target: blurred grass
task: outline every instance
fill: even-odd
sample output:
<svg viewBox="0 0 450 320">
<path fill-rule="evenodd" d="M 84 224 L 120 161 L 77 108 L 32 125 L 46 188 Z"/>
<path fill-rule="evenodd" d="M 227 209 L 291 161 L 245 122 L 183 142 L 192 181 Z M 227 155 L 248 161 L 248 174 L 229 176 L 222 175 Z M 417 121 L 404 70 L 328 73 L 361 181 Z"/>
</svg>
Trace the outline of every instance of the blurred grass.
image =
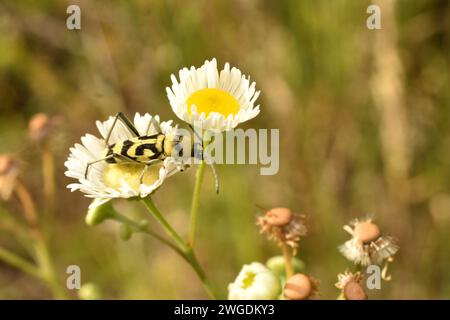
<svg viewBox="0 0 450 320">
<path fill-rule="evenodd" d="M 77 193 L 71 194 L 64 187 L 71 181 L 63 175 L 68 149 L 85 132 L 96 133 L 94 122 L 118 111 L 160 114 L 163 119 L 175 119 L 164 92 L 172 73 L 185 66 L 199 65 L 206 59 L 216 57 L 221 65 L 227 61 L 252 76 L 261 91 L 261 115 L 243 126 L 258 128 L 280 128 L 280 172 L 274 176 L 260 176 L 257 166 L 229 165 L 218 166 L 222 189 L 219 197 L 214 194 L 211 173 L 207 173 L 202 198 L 197 252 L 215 286 L 224 294 L 228 283 L 234 279 L 242 264 L 257 260 L 263 261 L 278 253 L 276 247 L 260 237 L 255 226 L 256 204 L 266 207 L 286 206 L 309 216 L 310 234 L 300 245 L 300 255 L 307 265 L 307 271 L 320 280 L 322 297 L 334 298 L 338 292 L 333 286 L 337 274 L 350 266 L 336 249 L 347 237 L 340 227 L 353 217 L 374 213 L 385 230 L 400 238 L 401 249 L 391 271 L 394 279 L 379 292 L 370 292 L 368 296 L 378 298 L 450 298 L 450 239 L 447 231 L 450 225 L 450 116 L 449 63 L 450 9 L 447 1 L 396 1 L 392 25 L 383 25 L 383 30 L 371 31 L 366 28 L 368 1 L 299 1 L 295 0 L 273 1 L 180 1 L 4 1 L 0 3 L 0 153 L 15 153 L 25 162 L 23 177 L 42 207 L 42 193 L 38 150 L 27 138 L 26 128 L 28 119 L 37 112 L 61 115 L 64 121 L 52 144 L 57 158 L 58 211 L 55 232 L 51 243 L 56 256 L 58 274 L 64 280 L 66 267 L 73 263 L 81 266 L 83 282 L 94 282 L 101 287 L 106 298 L 204 298 L 205 294 L 189 268 L 176 255 L 153 241 L 136 236 L 128 243 L 120 242 L 114 223 L 88 229 L 83 220 L 89 201 Z M 194 169 L 168 180 L 156 194 L 155 200 L 170 221 L 186 233 Z M 376 50 L 377 34 L 391 37 L 390 45 L 399 59 L 400 73 L 393 73 L 400 81 L 401 106 L 380 105 L 374 80 L 379 71 L 376 61 L 387 55 Z M 386 146 L 397 130 L 385 130 L 386 117 L 382 110 L 399 110 L 405 114 L 407 141 L 404 145 L 407 173 L 399 178 L 390 174 Z M 0 263 L 0 298 L 47 298 L 51 295 L 41 284 Z M 82 12 L 82 31 L 70 31 L 65 28 L 66 6 L 79 2 Z M 122 202 L 121 207 L 137 215 L 144 211 L 140 204 Z M 0 235 L 0 244 L 14 248 L 14 243 L 5 235 Z M 19 214 L 21 210 L 13 203 L 5 203 L 7 207 Z M 391 78 L 382 83 L 392 89 Z"/>
</svg>

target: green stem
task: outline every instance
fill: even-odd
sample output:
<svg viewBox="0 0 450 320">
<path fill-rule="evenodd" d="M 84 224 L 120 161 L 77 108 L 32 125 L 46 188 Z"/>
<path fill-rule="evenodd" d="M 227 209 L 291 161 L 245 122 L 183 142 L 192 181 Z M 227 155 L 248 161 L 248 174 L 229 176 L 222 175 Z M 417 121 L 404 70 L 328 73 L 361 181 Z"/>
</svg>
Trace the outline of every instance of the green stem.
<svg viewBox="0 0 450 320">
<path fill-rule="evenodd" d="M 167 235 L 171 237 L 180 249 L 184 252 L 185 252 L 187 247 L 188 247 L 184 241 L 167 221 L 162 214 L 156 207 L 150 197 L 148 197 L 142 200 L 145 205 L 149 211 L 158 222 L 163 228 Z"/>
<path fill-rule="evenodd" d="M 362 272 L 363 270 L 362 265 L 358 264 L 355 264 L 353 273 Z"/>
<path fill-rule="evenodd" d="M 185 253 L 189 263 L 201 281 L 210 298 L 215 300 L 218 298 L 217 297 L 212 288 L 206 275 L 198 261 L 192 248 L 189 247 L 186 253 Z"/>
<path fill-rule="evenodd" d="M 175 251 L 184 259 L 186 259 L 186 258 L 183 252 L 176 246 L 169 241 L 158 234 L 151 230 L 146 226 L 140 224 L 136 222 L 117 212 L 114 212 L 114 214 L 113 219 L 117 221 L 127 225 L 128 226 L 134 231 L 143 233 L 153 237 L 158 240 L 162 242 L 171 248 Z"/>
<path fill-rule="evenodd" d="M 191 266 L 194 270 L 198 277 L 201 281 L 210 298 L 217 299 L 216 295 L 213 291 L 205 273 L 199 263 L 193 250 L 191 246 L 186 243 L 167 221 L 161 213 L 156 207 L 150 197 L 148 197 L 142 200 L 145 206 L 166 232 L 168 236 L 170 236 L 176 244 L 180 250 L 185 259 Z"/>
<path fill-rule="evenodd" d="M 198 211 L 200 198 L 201 188 L 203 180 L 205 168 L 205 162 L 202 160 L 197 169 L 194 189 L 191 207 L 190 219 L 189 234 L 189 243 L 191 247 L 194 247 L 195 239 L 197 224 Z"/>
<path fill-rule="evenodd" d="M 28 262 L 22 258 L 16 255 L 5 249 L 0 247 L 0 260 L 1 260 L 10 265 L 24 272 L 41 280 L 44 280 L 44 277 L 36 266 Z"/>
<path fill-rule="evenodd" d="M 51 289 L 53 294 L 56 299 L 66 299 L 67 297 L 63 289 L 60 285 L 54 269 L 54 268 L 45 240 L 38 237 L 34 245 L 36 256 L 41 272 L 45 280 L 48 284 Z"/>
<path fill-rule="evenodd" d="M 33 247 L 39 270 L 42 279 L 46 281 L 52 291 L 53 294 L 56 299 L 65 299 L 66 297 L 64 290 L 59 284 L 50 255 L 47 245 L 46 240 L 39 227 L 39 217 L 33 197 L 26 186 L 21 181 L 16 181 L 15 191 L 22 205 L 24 212 L 24 214 L 30 227 L 30 234 L 33 238 Z"/>
<path fill-rule="evenodd" d="M 285 262 L 286 278 L 287 279 L 288 279 L 294 275 L 294 270 L 292 264 L 292 254 L 291 249 L 287 244 L 283 244 L 282 249 Z"/>
</svg>

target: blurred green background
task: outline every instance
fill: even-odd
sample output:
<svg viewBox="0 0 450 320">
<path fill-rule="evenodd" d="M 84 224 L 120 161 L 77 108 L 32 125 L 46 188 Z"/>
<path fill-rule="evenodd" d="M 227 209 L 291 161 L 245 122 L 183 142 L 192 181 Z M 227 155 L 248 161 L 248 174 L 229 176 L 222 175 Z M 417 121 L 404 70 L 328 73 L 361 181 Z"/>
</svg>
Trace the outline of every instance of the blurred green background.
<svg viewBox="0 0 450 320">
<path fill-rule="evenodd" d="M 448 1 L 410 0 L 373 2 L 381 6 L 382 30 L 369 30 L 366 25 L 368 1 L 229 0 L 213 1 L 61 1 L 1 0 L 0 5 L 0 153 L 16 154 L 23 161 L 21 179 L 29 186 L 42 214 L 44 206 L 39 148 L 28 139 L 27 126 L 32 115 L 39 112 L 60 116 L 60 125 L 50 144 L 56 158 L 57 203 L 49 237 L 59 279 L 65 283 L 67 265 L 80 265 L 83 283 L 94 282 L 102 289 L 104 298 L 137 299 L 207 298 L 190 267 L 171 251 L 153 240 L 137 235 L 127 243 L 119 240 L 117 224 L 107 223 L 97 227 L 87 227 L 84 218 L 89 201 L 78 192 L 70 193 L 65 186 L 73 180 L 64 177 L 64 164 L 69 148 L 87 132 L 96 134 L 95 121 L 121 111 L 132 117 L 135 112 L 158 114 L 164 119 L 175 119 L 165 93 L 171 74 L 186 66 L 200 66 L 205 59 L 216 57 L 221 67 L 226 61 L 250 75 L 261 91 L 261 115 L 244 124 L 244 128 L 280 128 L 280 172 L 274 176 L 260 176 L 258 166 L 218 165 L 222 188 L 219 196 L 214 194 L 212 172 L 207 171 L 202 194 L 197 252 L 215 288 L 225 296 L 227 284 L 233 281 L 244 262 L 263 261 L 278 253 L 277 247 L 259 235 L 255 223 L 259 205 L 267 208 L 284 206 L 308 215 L 309 236 L 300 243 L 300 258 L 305 261 L 308 273 L 320 280 L 321 297 L 333 299 L 337 296 L 336 275 L 352 265 L 338 253 L 337 246 L 349 238 L 341 227 L 351 219 L 372 212 L 384 231 L 398 238 L 401 248 L 391 269 L 393 280 L 382 284 L 382 290 L 368 291 L 369 298 L 425 299 L 450 297 L 450 92 L 449 88 L 450 6 Z M 169 179 L 154 197 L 156 203 L 180 232 L 186 235 L 195 169 Z M 40 282 L 0 262 L 0 298 L 51 299 L 51 292 Z M 66 9 L 69 4 L 80 4 L 82 30 L 66 30 Z M 144 208 L 139 203 L 118 201 L 117 208 L 131 216 L 145 216 Z M 9 233 L 0 231 L 0 245 L 25 256 L 20 246 Z M 21 216 L 21 208 L 13 198 L 0 206 Z"/>
</svg>

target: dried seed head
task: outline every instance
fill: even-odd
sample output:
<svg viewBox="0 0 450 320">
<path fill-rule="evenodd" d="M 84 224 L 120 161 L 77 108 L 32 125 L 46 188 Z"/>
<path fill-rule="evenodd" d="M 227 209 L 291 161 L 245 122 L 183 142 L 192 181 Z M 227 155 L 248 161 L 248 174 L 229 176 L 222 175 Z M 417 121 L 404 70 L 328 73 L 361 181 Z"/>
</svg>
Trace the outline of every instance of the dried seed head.
<svg viewBox="0 0 450 320">
<path fill-rule="evenodd" d="M 354 236 L 358 238 L 362 243 L 366 244 L 376 240 L 381 236 L 380 228 L 371 221 L 369 219 L 368 221 L 360 222 L 356 223 L 354 227 Z"/>
<path fill-rule="evenodd" d="M 270 210 L 264 215 L 268 224 L 270 224 L 274 226 L 279 226 L 279 227 L 287 225 L 292 219 L 292 213 L 290 209 L 286 208 L 275 208 Z"/>
<path fill-rule="evenodd" d="M 47 115 L 43 113 L 36 114 L 30 119 L 28 127 L 29 131 L 29 136 L 33 141 L 40 142 L 44 141 L 50 137 L 55 126 L 56 122 L 56 118 L 52 118 Z"/>
<path fill-rule="evenodd" d="M 271 210 L 270 210 L 263 216 L 258 218 L 257 225 L 259 225 L 261 233 L 265 233 L 269 239 L 274 241 L 281 246 L 285 244 L 291 247 L 294 251 L 294 256 L 296 252 L 300 238 L 306 235 L 307 231 L 305 224 L 305 216 L 300 214 L 293 214 L 289 209 L 283 208 L 276 208 Z"/>
<path fill-rule="evenodd" d="M 353 281 L 354 282 L 361 283 L 364 277 L 363 276 L 360 272 L 352 273 L 348 271 L 346 271 L 346 272 L 338 274 L 338 282 L 334 285 L 338 288 L 342 290 L 344 289 L 344 288 L 348 283 Z"/>
<path fill-rule="evenodd" d="M 347 300 L 366 300 L 369 298 L 368 297 L 360 283 L 356 281 L 349 281 L 345 286 L 343 290 L 344 296 Z"/>
<path fill-rule="evenodd" d="M 0 197 L 5 200 L 9 199 L 14 189 L 16 180 L 19 174 L 19 163 L 14 157 L 7 155 L 0 155 Z"/>
<path fill-rule="evenodd" d="M 382 262 L 396 254 L 399 249 L 397 242 L 394 238 L 382 234 L 378 226 L 373 223 L 371 219 L 359 220 L 357 219 L 352 221 L 349 225 L 344 226 L 344 230 L 351 234 L 353 237 L 338 248 L 344 256 L 355 263 L 364 266 L 372 264 L 381 264 Z"/>
<path fill-rule="evenodd" d="M 308 299 L 312 297 L 316 294 L 317 290 L 317 281 L 310 277 L 306 275 L 301 273 L 297 273 L 288 279 L 284 287 L 284 295 L 286 299 L 293 300 L 303 300 Z"/>
<path fill-rule="evenodd" d="M 15 165 L 15 161 L 14 160 L 11 156 L 5 155 L 0 155 L 0 176 L 6 175 L 13 169 Z"/>
</svg>

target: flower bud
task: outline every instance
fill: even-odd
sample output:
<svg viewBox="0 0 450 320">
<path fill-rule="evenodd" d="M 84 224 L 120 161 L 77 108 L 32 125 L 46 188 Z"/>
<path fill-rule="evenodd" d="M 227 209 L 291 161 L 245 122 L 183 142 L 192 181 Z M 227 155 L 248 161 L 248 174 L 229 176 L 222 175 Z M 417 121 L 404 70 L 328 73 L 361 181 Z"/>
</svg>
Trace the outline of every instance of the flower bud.
<svg viewBox="0 0 450 320">
<path fill-rule="evenodd" d="M 274 256 L 267 261 L 266 264 L 267 267 L 272 270 L 272 272 L 280 278 L 284 278 L 286 275 L 285 259 L 284 256 Z M 303 271 L 305 267 L 303 261 L 293 256 L 292 261 L 292 266 L 295 274 L 296 273 L 301 272 Z"/>
<path fill-rule="evenodd" d="M 344 296 L 346 300 L 367 300 L 368 298 L 361 285 L 361 284 L 356 281 L 349 281 L 345 286 L 343 290 Z"/>
<path fill-rule="evenodd" d="M 120 227 L 119 233 L 122 240 L 127 241 L 132 238 L 133 232 L 133 231 L 130 226 L 129 226 L 125 224 L 121 224 Z"/>
<path fill-rule="evenodd" d="M 105 199 L 101 199 L 97 198 L 91 204 L 85 219 L 86 223 L 90 226 L 94 226 L 100 224 L 105 220 L 109 219 L 113 217 L 115 212 L 110 201 L 105 202 Z"/>
<path fill-rule="evenodd" d="M 138 222 L 140 228 L 142 229 L 146 229 L 149 225 L 149 221 L 145 219 L 142 220 Z"/>
</svg>

